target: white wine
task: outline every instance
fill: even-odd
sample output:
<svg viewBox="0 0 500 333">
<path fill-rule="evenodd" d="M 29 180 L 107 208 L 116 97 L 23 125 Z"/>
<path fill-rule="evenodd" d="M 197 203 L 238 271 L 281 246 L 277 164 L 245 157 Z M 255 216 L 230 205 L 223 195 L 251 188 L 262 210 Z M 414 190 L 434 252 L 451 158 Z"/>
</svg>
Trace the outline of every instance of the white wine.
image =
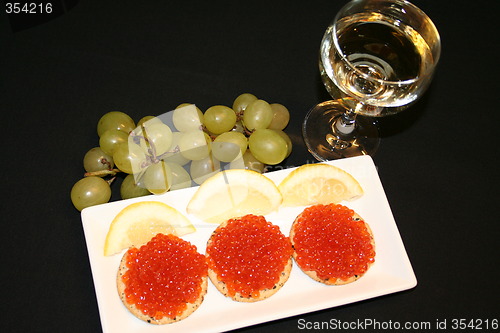
<svg viewBox="0 0 500 333">
<path fill-rule="evenodd" d="M 411 27 L 380 13 L 364 13 L 345 17 L 327 29 L 321 45 L 320 58 L 320 70 L 323 81 L 330 94 L 337 98 L 344 98 L 346 102 L 355 112 L 370 116 L 383 116 L 400 111 L 412 103 L 425 89 L 431 80 L 430 70 L 433 66 L 435 61 L 429 46 L 423 37 Z"/>
<path fill-rule="evenodd" d="M 364 155 L 373 155 L 379 146 L 380 136 L 377 124 L 372 117 L 382 117 L 401 111 L 416 101 L 425 91 L 432 79 L 432 75 L 439 60 L 441 49 L 440 36 L 433 22 L 423 11 L 406 0 L 351 0 L 342 7 L 326 30 L 320 45 L 319 66 L 321 77 L 326 88 L 333 100 L 322 102 L 310 109 L 303 123 L 303 136 L 307 147 L 314 157 L 321 161 Z"/>
</svg>

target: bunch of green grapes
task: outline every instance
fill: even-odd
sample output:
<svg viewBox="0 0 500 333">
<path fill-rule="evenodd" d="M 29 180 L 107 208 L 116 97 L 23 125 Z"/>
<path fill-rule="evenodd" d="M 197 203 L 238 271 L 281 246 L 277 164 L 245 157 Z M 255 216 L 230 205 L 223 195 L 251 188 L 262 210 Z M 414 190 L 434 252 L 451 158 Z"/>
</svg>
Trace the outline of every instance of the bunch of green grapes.
<svg viewBox="0 0 500 333">
<path fill-rule="evenodd" d="M 118 173 L 122 172 L 118 165 L 123 163 L 124 156 L 129 152 L 127 148 L 129 133 L 137 126 L 129 115 L 119 111 L 113 111 L 107 113 L 100 118 L 97 125 L 97 133 L 99 137 L 99 146 L 92 148 L 84 155 L 83 164 L 85 171 L 84 177 L 75 183 L 71 190 L 71 199 L 75 207 L 80 211 L 87 207 L 108 202 L 110 200 L 112 192 L 110 186 Z M 125 178 L 122 187 L 132 184 L 129 179 Z M 138 188 L 137 191 L 142 190 L 144 188 Z"/>
<path fill-rule="evenodd" d="M 221 105 L 216 105 L 209 108 L 204 113 L 194 105 L 186 103 L 180 105 L 172 112 L 168 112 L 157 117 L 147 116 L 141 119 L 136 125 L 130 116 L 122 112 L 114 111 L 106 114 L 98 121 L 97 130 L 100 145 L 91 149 L 84 156 L 85 177 L 78 181 L 71 190 L 71 198 L 74 205 L 78 210 L 91 206 L 108 202 L 111 197 L 111 184 L 118 173 L 126 175 L 120 187 L 121 198 L 125 199 L 152 194 L 161 194 L 171 190 L 184 188 L 199 184 L 212 175 L 223 169 L 243 168 L 264 172 L 266 165 L 274 165 L 280 163 L 290 154 L 292 147 L 291 139 L 283 132 L 289 121 L 289 111 L 282 104 L 269 104 L 246 92 L 235 99 L 232 108 Z"/>
<path fill-rule="evenodd" d="M 241 122 L 241 127 L 248 136 L 248 148 L 253 158 L 265 165 L 275 165 L 281 163 L 285 158 L 289 156 L 292 150 L 292 143 L 288 135 L 283 131 L 288 124 L 290 117 L 288 109 L 283 105 L 276 103 L 270 104 L 264 100 L 260 99 L 253 95 L 248 93 L 244 93 L 237 97 L 233 104 L 233 108 L 237 114 Z"/>
<path fill-rule="evenodd" d="M 184 159 L 172 157 L 176 145 L 175 141 L 177 137 L 170 127 L 158 117 L 148 116 L 141 119 L 136 125 L 132 118 L 123 112 L 113 111 L 102 116 L 97 125 L 97 131 L 99 138 L 99 146 L 93 148 L 86 153 L 83 160 L 85 175 L 73 187 L 71 191 L 71 198 L 74 205 L 78 210 L 91 206 L 108 202 L 111 197 L 111 184 L 119 173 L 123 174 L 124 178 L 120 187 L 120 194 L 123 199 L 133 198 L 150 194 L 160 194 L 172 189 L 192 186 L 189 174 L 179 165 L 185 163 Z"/>
<path fill-rule="evenodd" d="M 292 148 L 292 143 L 288 135 L 283 131 L 288 124 L 290 116 L 287 107 L 277 103 L 270 104 L 250 93 L 245 93 L 238 96 L 233 103 L 232 108 L 221 105 L 213 106 L 206 110 L 203 123 L 205 130 L 213 140 L 212 145 L 212 158 L 222 162 L 229 162 L 232 167 L 238 167 L 237 164 L 244 168 L 263 172 L 266 166 L 279 164 L 290 155 Z"/>
</svg>

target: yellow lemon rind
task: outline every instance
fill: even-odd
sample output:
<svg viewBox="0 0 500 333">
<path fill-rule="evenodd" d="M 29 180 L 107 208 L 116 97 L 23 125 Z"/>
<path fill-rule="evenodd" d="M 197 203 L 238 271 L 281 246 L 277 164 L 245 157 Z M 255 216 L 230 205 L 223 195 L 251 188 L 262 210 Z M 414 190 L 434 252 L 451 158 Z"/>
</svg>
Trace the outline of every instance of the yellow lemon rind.
<svg viewBox="0 0 500 333">
<path fill-rule="evenodd" d="M 133 244 L 129 239 L 127 234 L 130 229 L 141 224 L 146 226 L 153 221 L 159 222 L 160 228 L 167 232 L 171 232 L 178 236 L 182 236 L 197 231 L 188 219 L 176 209 L 166 204 L 156 201 L 142 201 L 127 206 L 118 213 L 112 221 L 107 234 L 104 246 L 104 255 L 109 256 L 121 252 L 122 250 L 131 246 L 137 246 L 142 244 Z"/>
<path fill-rule="evenodd" d="M 349 173 L 335 166 L 323 163 L 309 164 L 301 166 L 294 170 L 282 180 L 278 186 L 283 198 L 282 206 L 298 206 L 316 204 L 338 203 L 342 201 L 352 201 L 357 199 L 362 196 L 364 192 L 358 181 Z M 320 189 L 313 188 L 320 180 L 322 184 L 336 182 L 342 189 L 342 193 L 335 195 L 328 195 L 325 193 L 321 193 Z"/>
<path fill-rule="evenodd" d="M 219 172 L 203 182 L 192 197 L 186 208 L 187 213 L 209 223 L 219 224 L 231 218 L 242 216 L 247 214 L 266 215 L 278 209 L 282 201 L 282 196 L 276 185 L 273 181 L 261 174 L 252 170 L 240 169 L 231 169 Z"/>
</svg>

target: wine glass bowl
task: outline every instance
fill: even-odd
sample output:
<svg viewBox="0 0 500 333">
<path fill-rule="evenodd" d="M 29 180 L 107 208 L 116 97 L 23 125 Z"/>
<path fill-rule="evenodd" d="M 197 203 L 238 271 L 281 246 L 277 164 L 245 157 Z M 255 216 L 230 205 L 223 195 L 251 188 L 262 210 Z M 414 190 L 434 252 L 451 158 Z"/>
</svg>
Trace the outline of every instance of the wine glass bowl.
<svg viewBox="0 0 500 333">
<path fill-rule="evenodd" d="M 304 138 L 310 152 L 319 160 L 325 160 L 367 154 L 372 155 L 377 150 L 380 138 L 375 118 L 400 112 L 416 101 L 426 89 L 431 82 L 434 70 L 440 55 L 440 39 L 438 31 L 431 20 L 422 10 L 405 0 L 353 0 L 346 4 L 338 13 L 326 30 L 321 43 L 319 55 L 319 68 L 322 80 L 328 93 L 333 97 L 333 101 L 318 104 L 310 110 L 304 122 L 303 129 Z M 370 117 L 366 120 L 358 115 Z"/>
</svg>

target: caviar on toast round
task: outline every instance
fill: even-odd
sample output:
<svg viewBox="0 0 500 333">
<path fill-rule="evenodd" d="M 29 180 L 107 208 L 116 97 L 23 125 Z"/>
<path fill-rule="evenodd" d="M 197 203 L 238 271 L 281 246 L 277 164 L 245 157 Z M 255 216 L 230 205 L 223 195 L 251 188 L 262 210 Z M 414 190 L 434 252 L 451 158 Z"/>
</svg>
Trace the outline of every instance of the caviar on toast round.
<svg viewBox="0 0 500 333">
<path fill-rule="evenodd" d="M 292 265 L 292 256 L 293 250 L 289 238 L 283 235 L 278 226 L 269 222 L 262 216 L 248 214 L 242 217 L 231 219 L 218 226 L 208 241 L 206 253 L 209 268 L 208 273 L 211 280 L 220 292 L 236 301 L 245 302 L 253 302 L 265 299 L 273 295 L 282 287 L 289 277 Z"/>
<path fill-rule="evenodd" d="M 166 235 L 159 233 L 146 244 L 139 248 L 133 247 L 126 252 L 121 261 L 117 278 L 118 291 L 122 301 L 129 311 L 140 319 L 153 324 L 167 324 L 184 319 L 197 309 L 202 302 L 207 290 L 207 263 L 204 255 L 199 253 L 194 245 L 172 234 Z"/>
<path fill-rule="evenodd" d="M 357 214 L 349 208 L 339 204 L 319 204 L 308 207 L 295 219 L 290 232 L 290 237 L 294 250 L 294 258 L 299 267 L 308 275 L 315 280 L 330 285 L 346 284 L 355 281 L 365 274 L 375 260 L 375 245 L 373 235 L 367 223 Z"/>
</svg>

